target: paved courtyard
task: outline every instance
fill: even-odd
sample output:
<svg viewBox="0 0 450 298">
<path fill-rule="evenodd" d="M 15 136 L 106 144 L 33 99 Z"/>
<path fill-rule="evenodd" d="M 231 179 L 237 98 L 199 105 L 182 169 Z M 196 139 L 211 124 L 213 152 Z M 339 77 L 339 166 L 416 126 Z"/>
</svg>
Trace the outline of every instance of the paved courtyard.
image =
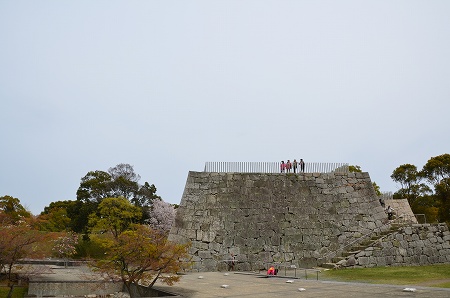
<svg viewBox="0 0 450 298">
<path fill-rule="evenodd" d="M 284 297 L 288 298 L 293 297 L 319 297 L 323 298 L 366 297 L 446 297 L 450 297 L 450 289 L 424 287 L 381 285 L 374 285 L 370 284 L 296 279 L 273 277 L 268 278 L 254 275 L 239 273 L 209 272 L 202 272 L 198 273 L 190 273 L 182 277 L 181 281 L 173 286 L 164 286 L 158 285 L 158 288 L 187 297 L 205 298 L 210 297 Z M 415 288 L 416 292 L 407 292 L 403 290 L 406 288 Z"/>
<path fill-rule="evenodd" d="M 270 277 L 240 272 L 191 272 L 182 276 L 180 281 L 171 287 L 157 282 L 155 288 L 175 294 L 179 297 L 200 298 L 227 297 L 287 297 L 319 297 L 323 298 L 366 297 L 436 297 L 450 297 L 450 289 L 413 286 L 379 285 L 360 283 L 339 282 L 322 280 L 316 280 L 314 274 L 308 278 L 314 278 L 306 280 L 303 275 L 300 279 L 277 277 Z M 31 280 L 48 282 L 57 281 L 73 282 L 91 280 L 95 280 L 90 271 L 85 267 L 73 267 L 65 268 L 58 266 L 45 266 L 48 270 L 36 276 Z M 414 292 L 403 291 L 407 288 L 414 288 Z"/>
</svg>

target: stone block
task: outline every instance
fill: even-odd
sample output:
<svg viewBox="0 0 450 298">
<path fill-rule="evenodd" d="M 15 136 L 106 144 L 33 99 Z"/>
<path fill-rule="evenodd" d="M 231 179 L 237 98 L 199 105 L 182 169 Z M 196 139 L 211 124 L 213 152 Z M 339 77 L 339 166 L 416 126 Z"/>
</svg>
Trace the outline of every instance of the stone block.
<svg viewBox="0 0 450 298">
<path fill-rule="evenodd" d="M 358 258 L 357 259 L 357 264 L 363 266 L 367 265 L 368 263 L 369 265 L 369 258 L 367 257 L 360 257 Z"/>
</svg>

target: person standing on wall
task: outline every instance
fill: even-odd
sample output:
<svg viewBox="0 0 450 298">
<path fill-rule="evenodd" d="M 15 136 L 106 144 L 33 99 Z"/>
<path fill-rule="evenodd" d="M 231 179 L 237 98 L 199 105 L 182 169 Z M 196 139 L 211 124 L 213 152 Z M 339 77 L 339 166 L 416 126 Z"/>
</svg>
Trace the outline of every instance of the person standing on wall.
<svg viewBox="0 0 450 298">
<path fill-rule="evenodd" d="M 280 169 L 281 173 L 284 173 L 285 171 L 286 165 L 283 160 L 282 162 L 281 160 Z"/>
<path fill-rule="evenodd" d="M 296 173 L 297 168 L 298 164 L 298 162 L 296 160 L 295 158 L 292 164 L 294 174 L 295 173 Z"/>
<path fill-rule="evenodd" d="M 286 169 L 288 173 L 290 173 L 292 166 L 292 165 L 289 159 L 288 158 L 286 165 Z"/>
<path fill-rule="evenodd" d="M 305 163 L 302 158 L 301 160 L 300 158 L 300 168 L 301 172 L 305 172 Z"/>
</svg>

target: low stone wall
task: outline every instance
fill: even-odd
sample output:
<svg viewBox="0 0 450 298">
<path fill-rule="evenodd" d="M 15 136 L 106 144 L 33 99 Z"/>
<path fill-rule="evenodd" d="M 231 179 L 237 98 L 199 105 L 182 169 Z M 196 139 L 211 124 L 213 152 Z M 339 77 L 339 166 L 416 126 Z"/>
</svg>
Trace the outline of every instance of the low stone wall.
<svg viewBox="0 0 450 298">
<path fill-rule="evenodd" d="M 400 228 L 398 232 L 393 233 L 381 239 L 374 245 L 354 255 L 349 256 L 345 259 L 337 264 L 343 266 L 371 267 L 382 266 L 399 266 L 422 265 L 427 265 L 443 263 L 450 263 L 450 233 L 446 224 L 437 224 L 433 225 L 427 224 L 416 224 L 406 227 Z"/>
<path fill-rule="evenodd" d="M 62 297 L 73 296 L 98 295 L 98 296 L 110 294 L 122 291 L 123 287 L 123 283 L 117 283 L 101 281 L 63 281 L 30 281 L 28 289 L 28 297 Z"/>
</svg>

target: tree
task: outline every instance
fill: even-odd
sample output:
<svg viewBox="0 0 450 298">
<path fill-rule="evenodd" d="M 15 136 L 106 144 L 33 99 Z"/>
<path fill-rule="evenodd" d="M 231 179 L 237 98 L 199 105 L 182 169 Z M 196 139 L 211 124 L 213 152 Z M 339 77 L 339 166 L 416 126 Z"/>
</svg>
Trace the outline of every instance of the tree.
<svg viewBox="0 0 450 298">
<path fill-rule="evenodd" d="M 156 194 L 156 188 L 154 184 L 150 185 L 147 181 L 139 189 L 139 190 L 131 201 L 134 205 L 140 207 L 142 210 L 142 215 L 141 224 L 149 223 L 150 218 L 150 212 L 152 208 L 154 200 L 155 201 L 161 200 L 161 197 Z"/>
<path fill-rule="evenodd" d="M 111 176 L 113 180 L 120 178 L 122 178 L 129 181 L 137 183 L 140 179 L 140 175 L 136 174 L 132 165 L 126 164 L 122 163 L 108 169 L 108 172 Z"/>
<path fill-rule="evenodd" d="M 443 154 L 438 156 L 430 158 L 424 166 L 420 174 L 425 178 L 434 186 L 435 190 L 435 194 L 437 198 L 441 203 L 439 210 L 439 219 L 442 221 L 450 222 L 450 154 Z"/>
<path fill-rule="evenodd" d="M 432 220 L 445 221 L 450 223 L 450 154 L 444 154 L 430 158 L 420 172 L 415 165 L 407 164 L 401 165 L 393 171 L 391 177 L 395 182 L 400 183 L 401 187 L 394 195 L 394 197 L 407 198 L 414 213 L 422 213 L 426 215 L 427 221 Z M 432 189 L 430 185 L 434 188 L 434 194 Z M 423 180 L 429 183 L 422 183 Z"/>
<path fill-rule="evenodd" d="M 156 194 L 157 189 L 156 188 L 154 184 L 150 184 L 146 182 L 141 186 L 138 191 L 134 197 L 131 201 L 135 206 L 143 207 L 144 206 L 151 206 L 155 200 L 159 200 L 162 198 Z"/>
<path fill-rule="evenodd" d="M 24 221 L 21 221 L 14 224 L 0 225 L 0 265 L 7 273 L 8 278 L 11 282 L 11 270 L 18 260 L 30 254 L 32 249 L 32 244 L 42 240 L 43 238 L 41 234 L 37 231 L 32 229 L 30 225 Z"/>
<path fill-rule="evenodd" d="M 410 205 L 413 205 L 415 200 L 422 195 L 427 194 L 430 190 L 425 183 L 420 183 L 422 176 L 415 165 L 409 164 L 403 164 L 396 168 L 390 176 L 393 180 L 401 185 L 401 189 L 396 193 L 401 197 L 407 199 Z"/>
<path fill-rule="evenodd" d="M 66 208 L 59 207 L 55 207 L 50 209 L 45 213 L 41 213 L 37 218 L 37 225 L 40 231 L 44 231 L 57 232 L 64 231 L 68 231 L 70 228 L 71 219 L 68 216 Z"/>
<path fill-rule="evenodd" d="M 72 231 L 76 233 L 87 235 L 88 231 L 88 216 L 97 210 L 98 204 L 96 201 L 86 200 L 88 201 L 76 200 L 73 201 L 69 200 L 66 201 L 59 201 L 53 202 L 46 206 L 37 219 L 39 229 L 45 231 Z"/>
<path fill-rule="evenodd" d="M 91 214 L 89 218 L 89 226 L 92 227 L 91 231 L 104 233 L 106 231 L 111 233 L 116 238 L 123 232 L 128 229 L 134 224 L 138 224 L 142 216 L 142 212 L 141 209 L 131 204 L 126 198 L 121 197 L 119 198 L 105 198 L 99 205 L 96 213 Z"/>
<path fill-rule="evenodd" d="M 154 200 L 152 207 L 149 211 L 149 225 L 152 229 L 157 230 L 163 233 L 168 234 L 173 224 L 175 218 L 176 212 L 175 208 L 170 204 L 165 202 L 162 200 Z"/>
<path fill-rule="evenodd" d="M 441 180 L 446 180 L 444 179 L 450 178 L 450 154 L 443 154 L 438 156 L 430 158 L 424 166 L 421 173 L 427 180 L 434 185 L 439 184 Z"/>
<path fill-rule="evenodd" d="M 134 167 L 128 164 L 121 163 L 114 167 L 108 169 L 108 172 L 100 171 L 92 171 L 87 173 L 81 180 L 80 186 L 77 191 L 77 200 L 84 203 L 89 203 L 89 206 L 77 206 L 80 212 L 76 212 L 72 218 L 73 223 L 76 223 L 73 230 L 79 233 L 84 232 L 82 228 L 87 226 L 88 216 L 97 209 L 99 203 L 106 198 L 114 198 L 123 197 L 127 199 L 142 210 L 141 224 L 149 221 L 148 213 L 155 199 L 162 199 L 156 193 L 156 188 L 154 184 L 150 184 L 146 181 L 143 186 L 138 183 L 141 177 L 134 172 Z"/>
<path fill-rule="evenodd" d="M 128 230 L 120 234 L 114 241 L 109 244 L 105 259 L 97 261 L 93 264 L 94 270 L 107 275 L 115 280 L 121 280 L 127 289 L 131 297 L 134 297 L 134 292 L 132 288 L 132 284 L 152 287 L 158 279 L 167 284 L 171 285 L 179 280 L 180 276 L 175 274 L 179 271 L 188 267 L 190 263 L 186 262 L 188 256 L 187 251 L 189 245 L 176 244 L 168 241 L 166 236 L 146 226 L 138 225 L 135 230 Z"/>
<path fill-rule="evenodd" d="M 140 176 L 134 172 L 134 168 L 130 165 L 121 163 L 114 167 L 108 169 L 108 172 L 111 176 L 111 190 L 110 197 L 124 197 L 128 199 L 132 199 L 138 191 L 139 187 L 138 181 L 140 180 Z"/>
<path fill-rule="evenodd" d="M 0 198 L 0 210 L 3 214 L 3 220 L 8 220 L 9 223 L 13 223 L 13 224 L 25 219 L 31 217 L 31 213 L 24 208 L 20 203 L 20 200 L 11 196 L 6 195 L 1 197 Z"/>
<path fill-rule="evenodd" d="M 85 202 L 90 201 L 94 202 L 99 203 L 106 197 L 110 197 L 111 189 L 111 184 L 112 178 L 110 174 L 106 172 L 102 171 L 89 171 L 81 180 L 80 186 L 77 191 L 77 199 Z"/>
<path fill-rule="evenodd" d="M 66 235 L 59 237 L 55 240 L 54 241 L 54 245 L 52 250 L 54 254 L 58 257 L 63 259 L 65 267 L 67 267 L 67 265 L 68 259 L 76 253 L 76 246 L 78 243 L 78 235 L 72 232 L 68 232 Z"/>
</svg>

